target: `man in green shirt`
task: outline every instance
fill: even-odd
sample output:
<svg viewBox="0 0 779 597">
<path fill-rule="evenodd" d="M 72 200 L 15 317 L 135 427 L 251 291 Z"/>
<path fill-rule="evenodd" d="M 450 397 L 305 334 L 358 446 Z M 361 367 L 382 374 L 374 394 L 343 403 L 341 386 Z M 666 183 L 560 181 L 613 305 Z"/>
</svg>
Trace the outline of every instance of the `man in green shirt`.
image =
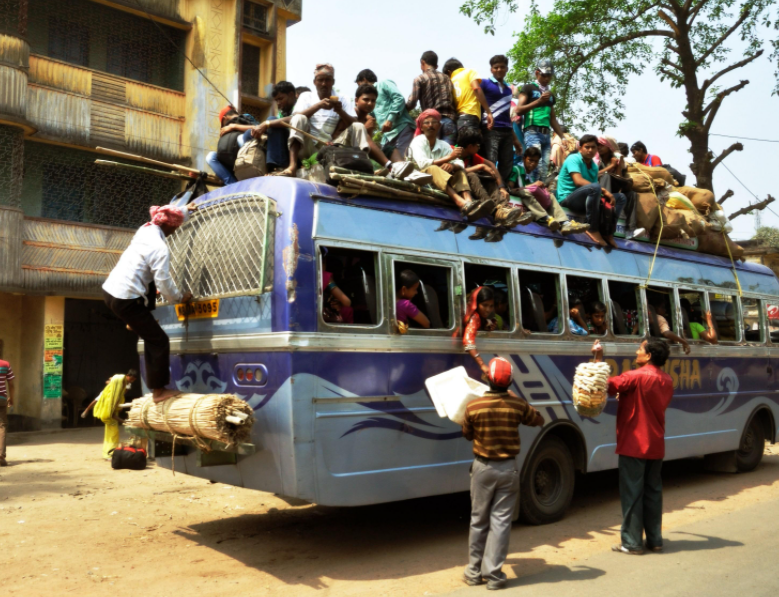
<svg viewBox="0 0 779 597">
<path fill-rule="evenodd" d="M 375 73 L 369 69 L 363 69 L 357 76 L 356 83 L 360 85 L 369 84 L 376 88 L 378 94 L 374 111 L 374 116 L 382 131 L 382 150 L 387 157 L 393 161 L 399 161 L 405 159 L 406 152 L 414 136 L 416 126 L 414 121 L 407 112 L 405 99 L 393 81 L 387 80 L 379 82 Z M 400 153 L 393 159 L 392 153 L 396 150 Z"/>
</svg>

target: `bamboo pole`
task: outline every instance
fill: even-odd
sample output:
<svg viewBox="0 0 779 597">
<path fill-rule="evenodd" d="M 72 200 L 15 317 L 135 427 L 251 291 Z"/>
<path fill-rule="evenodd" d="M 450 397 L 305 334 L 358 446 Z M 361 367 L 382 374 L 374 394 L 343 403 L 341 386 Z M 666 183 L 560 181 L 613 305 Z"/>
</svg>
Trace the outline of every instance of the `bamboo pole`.
<svg viewBox="0 0 779 597">
<path fill-rule="evenodd" d="M 101 166 L 114 167 L 131 170 L 139 172 L 151 174 L 168 178 L 180 180 L 189 180 L 193 179 L 190 175 L 182 173 L 170 172 L 164 172 L 156 169 L 110 161 L 97 159 L 94 163 Z"/>
<path fill-rule="evenodd" d="M 382 177 L 363 174 L 353 173 L 351 171 L 336 167 L 331 167 L 331 177 L 336 180 L 342 180 L 347 177 L 361 180 L 374 182 L 401 190 L 422 194 L 444 201 L 449 201 L 448 196 L 444 193 L 440 191 L 425 188 L 410 182 Z"/>
<path fill-rule="evenodd" d="M 388 194 L 394 198 L 400 198 L 411 199 L 420 202 L 428 202 L 441 205 L 452 206 L 450 201 L 445 202 L 439 199 L 428 196 L 418 193 L 405 191 L 386 186 L 373 181 L 365 180 L 353 177 L 343 177 L 340 182 L 347 187 L 357 187 L 372 192 L 379 192 Z"/>
<path fill-rule="evenodd" d="M 167 163 L 142 156 L 119 151 L 102 147 L 95 147 L 97 152 L 117 157 L 138 161 L 152 165 L 197 175 L 203 174 L 200 170 L 176 164 Z M 206 174 L 205 179 L 209 184 L 223 184 L 221 180 L 211 174 Z"/>
<path fill-rule="evenodd" d="M 293 126 L 285 121 L 281 121 L 281 125 L 286 127 L 299 133 L 305 136 L 318 143 L 325 145 L 331 145 L 333 142 L 325 140 Z"/>
</svg>

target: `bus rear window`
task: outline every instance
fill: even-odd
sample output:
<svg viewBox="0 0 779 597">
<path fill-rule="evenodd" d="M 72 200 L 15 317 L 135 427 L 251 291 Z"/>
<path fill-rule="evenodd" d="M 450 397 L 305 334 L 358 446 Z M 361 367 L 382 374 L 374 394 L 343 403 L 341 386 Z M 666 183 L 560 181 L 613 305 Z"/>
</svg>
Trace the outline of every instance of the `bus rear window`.
<svg viewBox="0 0 779 597">
<path fill-rule="evenodd" d="M 380 322 L 380 314 L 378 310 L 376 275 L 377 253 L 352 249 L 321 247 L 322 305 L 322 317 L 325 322 L 332 325 L 351 325 L 374 326 Z"/>
<path fill-rule="evenodd" d="M 506 268 L 465 263 L 464 267 L 465 273 L 465 294 L 467 298 L 475 289 L 482 286 L 487 286 L 493 289 L 496 321 L 498 325 L 495 331 L 510 331 L 514 329 L 514 318 L 512 306 L 511 271 Z"/>
<path fill-rule="evenodd" d="M 522 324 L 524 328 L 532 333 L 562 333 L 562 326 L 556 325 L 560 306 L 559 275 L 529 270 L 519 270 L 520 293 Z"/>
<path fill-rule="evenodd" d="M 606 306 L 603 302 L 603 291 L 601 281 L 594 278 L 568 275 L 566 278 L 569 304 L 569 326 L 574 335 L 606 335 L 609 328 Z"/>
<path fill-rule="evenodd" d="M 747 342 L 763 342 L 765 337 L 761 329 L 761 300 L 753 298 L 742 298 L 741 301 L 742 316 L 743 320 L 744 338 Z"/>
<path fill-rule="evenodd" d="M 680 290 L 679 293 L 682 319 L 681 326 L 684 338 L 696 340 L 700 339 L 700 333 L 706 329 L 704 296 L 702 292 L 691 291 L 687 290 Z"/>
<path fill-rule="evenodd" d="M 640 308 L 641 303 L 640 286 L 635 283 L 608 281 L 613 329 L 614 335 L 625 336 L 643 335 L 643 323 L 640 316 Z"/>
<path fill-rule="evenodd" d="M 451 283 L 451 268 L 411 262 L 395 261 L 393 274 L 394 280 L 395 312 L 396 320 L 407 324 L 410 329 L 448 329 L 452 328 L 450 291 Z M 404 284 L 411 284 L 413 288 L 407 288 L 403 292 Z M 415 280 L 419 283 L 414 287 Z"/>
<path fill-rule="evenodd" d="M 647 299 L 650 331 L 650 335 L 654 337 L 663 337 L 664 333 L 668 331 L 675 331 L 679 327 L 675 325 L 674 318 L 674 302 L 672 289 L 660 287 L 649 287 L 646 293 Z"/>
<path fill-rule="evenodd" d="M 709 293 L 709 302 L 719 341 L 724 342 L 733 342 L 738 341 L 740 336 L 736 319 L 738 308 L 734 296 L 715 293 Z"/>
</svg>

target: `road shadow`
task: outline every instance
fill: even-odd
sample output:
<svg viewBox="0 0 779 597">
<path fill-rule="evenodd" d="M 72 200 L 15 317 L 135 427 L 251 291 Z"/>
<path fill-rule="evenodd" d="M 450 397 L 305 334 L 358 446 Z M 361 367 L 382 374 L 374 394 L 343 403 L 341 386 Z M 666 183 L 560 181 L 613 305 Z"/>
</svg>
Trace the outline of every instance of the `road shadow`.
<svg viewBox="0 0 779 597">
<path fill-rule="evenodd" d="M 517 578 L 511 579 L 507 582 L 506 588 L 517 588 L 525 586 L 575 581 L 593 580 L 606 574 L 606 570 L 583 565 L 569 567 L 562 565 L 546 565 L 545 560 L 539 560 L 540 564 L 524 559 L 508 558 L 507 565 L 514 569 Z M 528 573 L 528 568 L 535 571 Z"/>
<path fill-rule="evenodd" d="M 670 535 L 685 535 L 700 538 L 696 540 L 678 540 L 674 538 L 664 538 L 663 554 L 668 554 L 697 551 L 712 550 L 720 549 L 730 547 L 743 547 L 744 543 L 712 536 L 678 531 L 674 531 Z"/>
</svg>

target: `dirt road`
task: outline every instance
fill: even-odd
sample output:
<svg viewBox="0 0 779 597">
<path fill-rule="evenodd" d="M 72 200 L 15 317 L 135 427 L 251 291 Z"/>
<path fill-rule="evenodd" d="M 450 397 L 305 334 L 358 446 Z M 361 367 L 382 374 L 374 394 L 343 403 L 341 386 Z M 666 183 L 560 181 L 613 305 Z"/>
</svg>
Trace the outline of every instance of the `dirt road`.
<svg viewBox="0 0 779 597">
<path fill-rule="evenodd" d="M 350 509 L 292 505 L 270 494 L 245 490 L 188 477 L 151 466 L 145 471 L 114 471 L 100 457 L 102 429 L 85 429 L 46 435 L 11 435 L 8 468 L 0 469 L 0 586 L 7 595 L 150 595 L 189 594 L 201 596 L 248 595 L 434 595 L 458 590 L 467 555 L 468 496 L 464 494 Z M 571 565 L 607 550 L 615 540 L 620 519 L 616 472 L 590 474 L 579 482 L 571 511 L 563 521 L 542 527 L 514 526 L 507 572 L 511 578 Z M 746 508 L 756 503 L 779 498 L 779 449 L 769 446 L 762 464 L 755 472 L 742 475 L 704 473 L 701 461 L 672 462 L 664 465 L 665 501 L 664 532 Z"/>
</svg>

